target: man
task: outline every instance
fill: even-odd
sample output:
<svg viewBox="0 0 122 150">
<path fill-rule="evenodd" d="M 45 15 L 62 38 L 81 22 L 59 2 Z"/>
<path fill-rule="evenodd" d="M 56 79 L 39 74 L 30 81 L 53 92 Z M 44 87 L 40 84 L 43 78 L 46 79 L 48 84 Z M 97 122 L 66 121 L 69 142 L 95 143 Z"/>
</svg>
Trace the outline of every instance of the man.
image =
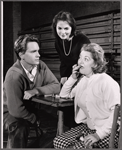
<svg viewBox="0 0 122 150">
<path fill-rule="evenodd" d="M 18 59 L 8 71 L 6 75 L 3 87 L 4 87 L 3 92 L 3 118 L 4 118 L 3 122 L 8 131 L 8 140 L 11 148 L 25 148 L 27 145 L 27 139 L 29 132 L 29 128 L 30 124 L 36 125 L 38 122 L 38 118 L 34 109 L 34 108 L 29 100 L 31 98 L 34 96 L 39 95 L 55 94 L 59 93 L 60 89 L 60 86 L 58 81 L 56 78 L 43 61 L 39 60 L 40 56 L 39 52 L 40 48 L 39 47 L 39 42 L 38 40 L 35 36 L 28 34 L 20 36 L 19 36 L 14 45 L 15 52 L 17 56 Z"/>
</svg>

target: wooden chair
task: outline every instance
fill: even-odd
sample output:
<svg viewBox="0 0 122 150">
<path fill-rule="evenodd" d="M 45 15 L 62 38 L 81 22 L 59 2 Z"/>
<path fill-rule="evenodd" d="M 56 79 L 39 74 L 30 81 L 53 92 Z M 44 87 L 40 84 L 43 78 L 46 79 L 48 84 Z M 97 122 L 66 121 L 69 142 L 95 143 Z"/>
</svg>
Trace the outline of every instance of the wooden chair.
<svg viewBox="0 0 122 150">
<path fill-rule="evenodd" d="M 111 136 L 110 137 L 109 148 L 115 148 L 114 145 L 115 136 L 117 127 L 117 121 L 119 116 L 120 118 L 120 105 L 117 104 L 115 107 L 114 113 L 114 117 L 112 127 Z M 122 134 L 121 136 L 122 132 L 120 128 L 120 132 L 118 144 L 118 148 L 120 148 L 121 150 L 122 146 Z"/>
</svg>

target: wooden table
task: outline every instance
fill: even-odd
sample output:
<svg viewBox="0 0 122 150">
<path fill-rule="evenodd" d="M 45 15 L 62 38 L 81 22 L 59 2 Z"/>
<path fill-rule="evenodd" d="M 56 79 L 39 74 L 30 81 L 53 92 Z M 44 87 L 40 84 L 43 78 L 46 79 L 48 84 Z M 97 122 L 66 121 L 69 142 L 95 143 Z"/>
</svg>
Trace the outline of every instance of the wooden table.
<svg viewBox="0 0 122 150">
<path fill-rule="evenodd" d="M 45 96 L 47 97 L 43 96 L 38 96 L 40 97 L 33 97 L 32 100 L 34 102 L 40 103 L 42 104 L 49 105 L 53 107 L 57 107 L 58 109 L 58 118 L 57 133 L 58 135 L 62 134 L 64 132 L 63 125 L 63 112 L 62 108 L 69 106 L 73 106 L 74 104 L 74 103 L 73 99 L 56 98 L 51 96 Z"/>
</svg>

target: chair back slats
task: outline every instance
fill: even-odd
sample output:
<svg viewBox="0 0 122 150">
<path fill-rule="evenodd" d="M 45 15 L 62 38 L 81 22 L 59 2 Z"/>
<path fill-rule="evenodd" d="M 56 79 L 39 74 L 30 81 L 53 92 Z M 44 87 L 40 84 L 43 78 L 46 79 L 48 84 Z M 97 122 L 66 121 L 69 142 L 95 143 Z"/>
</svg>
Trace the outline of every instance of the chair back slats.
<svg viewBox="0 0 122 150">
<path fill-rule="evenodd" d="M 112 128 L 110 137 L 109 148 L 114 148 L 114 143 L 115 137 L 117 126 L 117 122 L 119 115 L 120 111 L 119 113 L 120 109 L 120 105 L 118 103 L 115 107 L 113 121 Z M 119 141 L 118 142 L 119 144 Z"/>
</svg>

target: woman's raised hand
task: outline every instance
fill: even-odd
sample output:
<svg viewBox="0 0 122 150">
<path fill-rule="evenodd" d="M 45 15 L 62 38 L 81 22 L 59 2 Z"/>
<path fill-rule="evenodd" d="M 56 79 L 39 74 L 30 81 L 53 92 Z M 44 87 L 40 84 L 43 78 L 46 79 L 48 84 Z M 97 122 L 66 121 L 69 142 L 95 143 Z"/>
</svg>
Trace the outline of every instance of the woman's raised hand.
<svg viewBox="0 0 122 150">
<path fill-rule="evenodd" d="M 72 71 L 72 77 L 75 79 L 77 79 L 80 73 L 79 74 L 80 65 L 79 67 L 76 63 L 74 66 L 73 64 Z"/>
</svg>

